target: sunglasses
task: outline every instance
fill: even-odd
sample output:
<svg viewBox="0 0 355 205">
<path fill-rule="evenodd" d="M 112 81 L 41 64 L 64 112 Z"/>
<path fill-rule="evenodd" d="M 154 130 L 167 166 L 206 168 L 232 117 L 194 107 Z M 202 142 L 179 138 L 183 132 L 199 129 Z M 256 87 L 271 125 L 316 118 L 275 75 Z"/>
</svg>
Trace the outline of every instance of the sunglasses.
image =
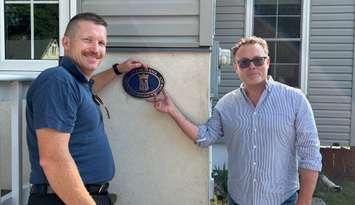
<svg viewBox="0 0 355 205">
<path fill-rule="evenodd" d="M 252 62 L 255 66 L 260 66 L 264 65 L 265 61 L 268 57 L 256 57 L 252 59 L 244 58 L 243 58 L 237 61 L 237 63 L 241 69 L 245 69 L 249 67 Z"/>
<path fill-rule="evenodd" d="M 110 120 L 110 114 L 108 108 L 106 106 L 103 102 L 103 101 L 98 95 L 94 94 L 92 96 L 93 100 L 96 104 L 100 106 L 101 105 L 103 106 L 106 112 L 108 120 L 109 118 Z"/>
</svg>

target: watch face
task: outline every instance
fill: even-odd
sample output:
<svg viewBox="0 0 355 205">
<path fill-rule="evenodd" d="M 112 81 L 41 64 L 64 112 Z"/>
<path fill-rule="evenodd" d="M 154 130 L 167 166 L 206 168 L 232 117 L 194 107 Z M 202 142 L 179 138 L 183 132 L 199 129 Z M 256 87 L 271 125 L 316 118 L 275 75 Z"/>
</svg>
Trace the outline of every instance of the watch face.
<svg viewBox="0 0 355 205">
<path fill-rule="evenodd" d="M 137 98 L 147 98 L 152 97 L 158 94 L 163 89 L 165 82 L 163 76 L 156 70 L 152 68 L 145 68 L 142 67 L 131 70 L 123 76 L 123 87 L 126 92 L 130 95 Z"/>
</svg>

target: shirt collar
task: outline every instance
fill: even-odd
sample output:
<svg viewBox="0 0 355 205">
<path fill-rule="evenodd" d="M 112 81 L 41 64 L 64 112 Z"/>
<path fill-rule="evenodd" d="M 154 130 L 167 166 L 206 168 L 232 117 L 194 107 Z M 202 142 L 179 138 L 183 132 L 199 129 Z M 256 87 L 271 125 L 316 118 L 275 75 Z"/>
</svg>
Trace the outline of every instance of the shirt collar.
<svg viewBox="0 0 355 205">
<path fill-rule="evenodd" d="M 271 92 L 272 88 L 275 84 L 275 82 L 272 77 L 272 75 L 271 77 L 269 74 L 268 79 L 266 83 L 266 88 L 265 89 L 269 92 Z"/>
<path fill-rule="evenodd" d="M 66 56 L 62 56 L 60 57 L 59 58 L 59 66 L 63 67 L 72 75 L 79 81 L 87 83 L 90 83 L 91 80 L 88 80 L 87 78 L 82 72 L 77 64 L 70 58 Z"/>
</svg>

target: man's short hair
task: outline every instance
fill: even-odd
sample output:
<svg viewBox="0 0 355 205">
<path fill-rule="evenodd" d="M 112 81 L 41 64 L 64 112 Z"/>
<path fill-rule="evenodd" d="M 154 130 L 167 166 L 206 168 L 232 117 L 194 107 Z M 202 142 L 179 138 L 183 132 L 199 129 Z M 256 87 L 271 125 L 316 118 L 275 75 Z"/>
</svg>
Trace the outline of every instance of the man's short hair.
<svg viewBox="0 0 355 205">
<path fill-rule="evenodd" d="M 67 36 L 71 36 L 76 32 L 78 24 L 78 22 L 83 21 L 89 21 L 94 23 L 95 24 L 104 26 L 106 29 L 107 25 L 107 22 L 100 16 L 94 13 L 86 12 L 84 13 L 82 13 L 78 14 L 72 18 L 71 19 L 68 24 L 65 31 L 64 35 Z"/>
<path fill-rule="evenodd" d="M 262 38 L 254 36 L 250 36 L 248 37 L 242 38 L 241 40 L 236 43 L 234 47 L 231 48 L 233 56 L 234 57 L 236 53 L 239 49 L 241 46 L 246 45 L 252 45 L 256 44 L 260 45 L 263 49 L 266 55 L 268 56 L 269 52 L 268 46 L 266 41 Z"/>
</svg>

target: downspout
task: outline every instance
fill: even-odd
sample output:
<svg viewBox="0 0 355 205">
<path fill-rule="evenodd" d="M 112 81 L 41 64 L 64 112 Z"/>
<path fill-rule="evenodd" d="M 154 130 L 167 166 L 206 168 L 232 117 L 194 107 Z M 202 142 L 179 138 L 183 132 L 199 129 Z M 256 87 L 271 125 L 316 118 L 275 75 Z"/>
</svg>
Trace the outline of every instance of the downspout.
<svg viewBox="0 0 355 205">
<path fill-rule="evenodd" d="M 351 149 L 355 149 L 355 2 L 353 5 L 353 61 L 352 78 L 352 91 L 351 110 L 351 121 L 350 138 L 350 145 Z"/>
</svg>

